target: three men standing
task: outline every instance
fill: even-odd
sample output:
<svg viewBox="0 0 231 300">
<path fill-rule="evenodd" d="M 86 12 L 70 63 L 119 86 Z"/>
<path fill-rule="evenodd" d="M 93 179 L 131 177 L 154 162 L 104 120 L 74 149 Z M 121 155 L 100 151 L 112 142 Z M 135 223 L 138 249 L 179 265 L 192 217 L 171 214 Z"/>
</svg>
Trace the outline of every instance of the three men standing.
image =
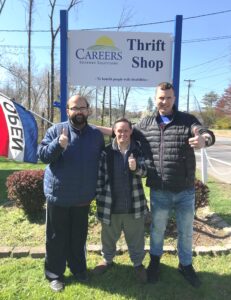
<svg viewBox="0 0 231 300">
<path fill-rule="evenodd" d="M 129 122 L 125 119 L 116 123 L 114 129 L 116 138 L 110 146 L 106 148 L 101 157 L 99 178 L 97 190 L 98 204 L 98 215 L 102 222 L 103 264 L 98 266 L 98 270 L 105 270 L 111 265 L 115 252 L 115 246 L 123 228 L 131 259 L 138 270 L 138 274 L 145 280 L 142 263 L 144 254 L 143 247 L 143 223 L 138 226 L 138 222 L 143 222 L 142 216 L 146 209 L 146 204 L 144 199 L 140 180 L 137 176 L 147 174 L 146 184 L 150 189 L 150 199 L 152 218 L 152 224 L 150 234 L 150 261 L 147 271 L 147 277 L 150 284 L 159 281 L 160 265 L 160 260 L 163 253 L 164 236 L 169 215 L 173 208 L 176 214 L 178 237 L 177 245 L 179 260 L 178 270 L 192 286 L 198 287 L 201 283 L 192 265 L 192 248 L 193 226 L 195 203 L 195 171 L 196 165 L 194 149 L 211 146 L 215 141 L 214 133 L 203 127 L 196 117 L 190 114 L 178 111 L 174 105 L 175 101 L 174 89 L 171 83 L 163 82 L 157 86 L 155 99 L 157 112 L 141 120 L 133 129 L 133 138 L 130 140 L 132 129 Z M 63 277 L 66 261 L 77 280 L 86 280 L 86 263 L 84 249 L 87 231 L 87 216 L 90 202 L 95 196 L 98 162 L 103 145 L 103 138 L 99 131 L 87 125 L 88 104 L 85 98 L 78 96 L 74 96 L 68 101 L 67 110 L 69 121 L 54 126 L 49 129 L 39 148 L 39 156 L 42 161 L 49 164 L 45 174 L 45 193 L 48 201 L 47 216 L 47 234 L 45 271 L 53 289 L 64 289 Z M 140 163 L 139 152 L 136 141 L 140 142 L 145 159 L 149 164 Z M 98 127 L 103 133 L 111 135 L 111 128 Z M 132 222 L 139 233 L 136 244 L 136 236 L 131 226 Z M 144 173 L 139 173 L 140 166 Z"/>
</svg>

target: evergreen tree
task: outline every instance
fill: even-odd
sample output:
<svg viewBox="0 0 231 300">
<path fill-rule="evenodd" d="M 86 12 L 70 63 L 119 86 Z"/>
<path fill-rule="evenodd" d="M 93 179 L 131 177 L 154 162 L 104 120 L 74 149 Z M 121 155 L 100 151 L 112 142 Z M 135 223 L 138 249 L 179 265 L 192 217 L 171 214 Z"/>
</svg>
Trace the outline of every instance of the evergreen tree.
<svg viewBox="0 0 231 300">
<path fill-rule="evenodd" d="M 151 97 L 148 98 L 147 111 L 149 112 L 153 112 L 154 110 L 154 105 L 153 101 Z"/>
<path fill-rule="evenodd" d="M 218 100 L 219 99 L 219 95 L 216 93 L 212 91 L 204 95 L 202 99 L 202 103 L 203 103 L 205 108 L 213 108 Z"/>
</svg>

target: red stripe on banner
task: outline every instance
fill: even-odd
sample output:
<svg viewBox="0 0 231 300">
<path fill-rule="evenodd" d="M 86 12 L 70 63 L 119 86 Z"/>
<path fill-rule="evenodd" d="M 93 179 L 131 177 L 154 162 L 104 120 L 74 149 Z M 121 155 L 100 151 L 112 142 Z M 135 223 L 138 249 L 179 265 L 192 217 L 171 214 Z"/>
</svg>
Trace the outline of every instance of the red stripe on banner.
<svg viewBox="0 0 231 300">
<path fill-rule="evenodd" d="M 6 121 L 4 113 L 2 108 L 0 104 L 0 156 L 3 156 L 8 157 L 8 153 L 9 141 L 8 127 Z"/>
</svg>

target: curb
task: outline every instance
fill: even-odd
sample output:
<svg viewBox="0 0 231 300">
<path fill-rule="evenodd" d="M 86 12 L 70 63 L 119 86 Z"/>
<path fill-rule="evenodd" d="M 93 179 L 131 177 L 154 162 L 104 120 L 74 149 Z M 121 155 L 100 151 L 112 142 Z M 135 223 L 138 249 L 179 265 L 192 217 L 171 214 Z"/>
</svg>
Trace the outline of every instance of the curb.
<svg viewBox="0 0 231 300">
<path fill-rule="evenodd" d="M 0 246 L 0 258 L 6 258 L 8 257 L 15 258 L 29 257 L 34 258 L 45 258 L 45 244 L 44 246 L 28 247 L 20 247 Z M 226 245 L 220 246 L 221 245 L 213 246 L 193 246 L 193 256 L 203 255 L 218 256 L 216 255 L 231 254 L 231 239 Z M 228 224 L 220 217 L 215 213 L 210 211 L 209 207 L 205 207 L 198 210 L 198 216 L 202 218 L 210 218 L 210 223 L 215 225 L 218 228 L 222 229 L 227 235 L 231 237 L 231 226 Z M 86 246 L 89 253 L 94 253 L 101 254 L 101 245 L 92 245 L 90 244 Z M 171 245 L 165 245 L 163 249 L 164 253 L 175 255 L 177 254 L 177 248 Z M 117 255 L 121 255 L 128 251 L 126 244 L 122 246 L 117 248 Z M 147 245 L 145 247 L 145 252 L 149 252 L 151 246 Z"/>
<path fill-rule="evenodd" d="M 45 246 L 37 247 L 6 247 L 2 246 L 4 247 L 0 247 L 0 258 L 21 258 L 25 257 L 38 258 L 45 258 Z M 193 248 L 193 256 L 203 255 L 207 255 L 214 256 L 231 253 L 231 243 L 225 246 L 197 246 Z M 86 250 L 90 253 L 94 253 L 101 254 L 101 245 L 88 245 Z M 168 245 L 170 246 L 164 246 L 164 253 L 175 255 L 177 254 L 177 250 L 174 246 Z M 128 250 L 127 246 L 123 246 L 118 248 L 117 249 L 117 255 L 121 255 L 127 252 Z M 149 246 L 145 246 L 145 252 L 149 252 L 150 248 Z"/>
</svg>

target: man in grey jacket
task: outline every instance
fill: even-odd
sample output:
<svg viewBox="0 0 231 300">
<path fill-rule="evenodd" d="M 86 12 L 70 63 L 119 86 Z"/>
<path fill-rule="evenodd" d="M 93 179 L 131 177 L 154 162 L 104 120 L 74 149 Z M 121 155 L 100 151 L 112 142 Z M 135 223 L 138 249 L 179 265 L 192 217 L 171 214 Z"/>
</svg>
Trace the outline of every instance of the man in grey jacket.
<svg viewBox="0 0 231 300">
<path fill-rule="evenodd" d="M 70 98 L 67 103 L 67 110 L 68 121 L 57 124 L 49 128 L 38 149 L 38 156 L 43 162 L 48 164 L 45 171 L 44 180 L 44 191 L 47 201 L 46 240 L 45 276 L 50 282 L 50 286 L 53 291 L 62 291 L 64 288 L 64 274 L 67 264 L 77 281 L 87 281 L 85 249 L 88 227 L 88 214 L 90 203 L 95 198 L 99 156 L 104 146 L 103 136 L 100 131 L 88 125 L 87 120 L 89 113 L 89 105 L 86 98 L 79 95 L 75 95 Z"/>
</svg>

